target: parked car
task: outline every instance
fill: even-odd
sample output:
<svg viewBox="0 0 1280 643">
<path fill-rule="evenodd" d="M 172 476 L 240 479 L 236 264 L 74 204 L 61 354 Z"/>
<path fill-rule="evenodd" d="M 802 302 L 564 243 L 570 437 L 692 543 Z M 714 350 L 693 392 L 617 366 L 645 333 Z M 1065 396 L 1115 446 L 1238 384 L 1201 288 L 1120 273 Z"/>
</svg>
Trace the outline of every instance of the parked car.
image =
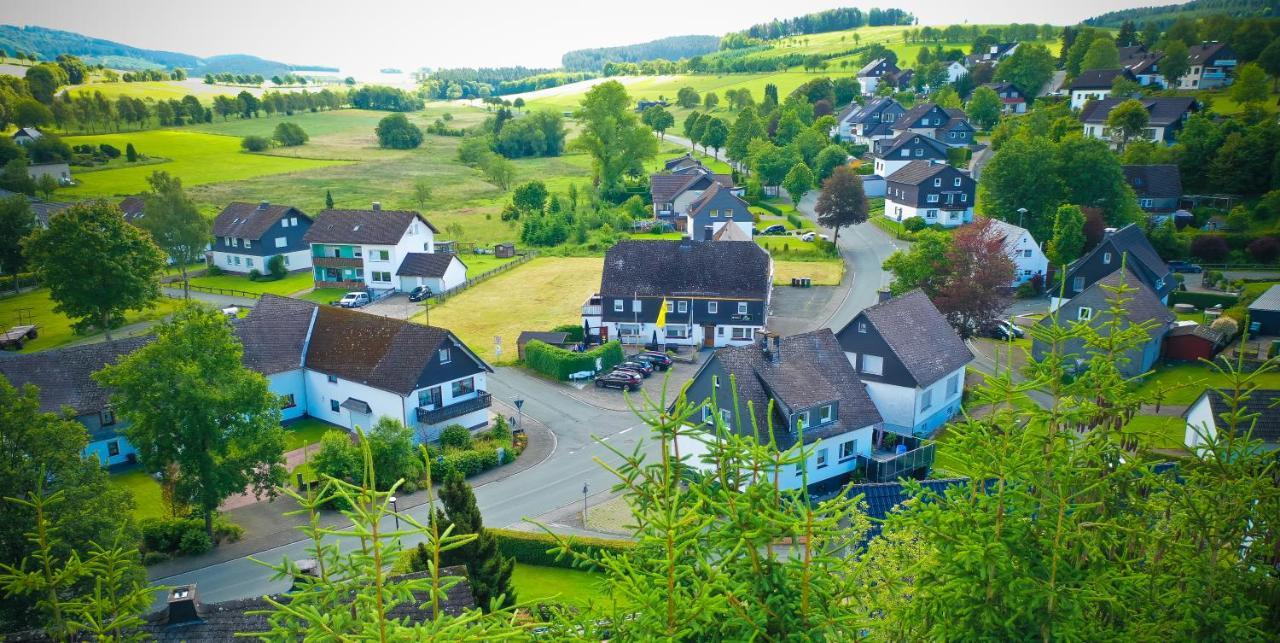
<svg viewBox="0 0 1280 643">
<path fill-rule="evenodd" d="M 1025 337 L 1025 330 L 1006 320 L 996 320 L 987 327 L 985 334 L 989 337 L 1003 341 L 1008 341 L 1012 339 L 1020 339 Z"/>
<path fill-rule="evenodd" d="M 830 241 L 830 237 L 828 235 L 816 233 L 811 231 L 804 234 L 800 236 L 800 239 L 805 242 L 812 242 L 816 240 L 814 239 L 820 238 L 825 241 Z"/>
<path fill-rule="evenodd" d="M 1177 273 L 1202 273 L 1204 269 L 1200 265 L 1184 261 L 1169 261 L 1168 266 L 1171 271 Z"/>
<path fill-rule="evenodd" d="M 760 234 L 768 236 L 773 236 L 786 235 L 787 231 L 785 226 L 781 224 L 774 224 L 765 228 Z"/>
<path fill-rule="evenodd" d="M 599 388 L 613 388 L 634 391 L 640 387 L 642 378 L 638 373 L 627 371 L 614 371 L 607 374 L 601 375 L 595 379 L 595 385 Z"/>
<path fill-rule="evenodd" d="M 353 291 L 346 294 L 337 302 L 337 306 L 347 308 L 357 308 L 362 307 L 371 303 L 371 299 L 368 293 L 364 292 L 359 292 Z"/>
<path fill-rule="evenodd" d="M 654 367 L 649 363 L 639 360 L 628 360 L 617 365 L 614 369 L 621 370 L 626 370 L 638 372 L 645 378 L 649 377 L 654 371 Z"/>
<path fill-rule="evenodd" d="M 411 302 L 418 302 L 431 297 L 433 293 L 430 287 L 425 285 L 421 285 L 416 287 L 410 292 L 408 297 Z"/>
<path fill-rule="evenodd" d="M 633 356 L 632 360 L 642 361 L 648 363 L 656 369 L 664 371 L 668 370 L 673 365 L 673 360 L 666 354 L 654 351 L 646 351 Z"/>
</svg>

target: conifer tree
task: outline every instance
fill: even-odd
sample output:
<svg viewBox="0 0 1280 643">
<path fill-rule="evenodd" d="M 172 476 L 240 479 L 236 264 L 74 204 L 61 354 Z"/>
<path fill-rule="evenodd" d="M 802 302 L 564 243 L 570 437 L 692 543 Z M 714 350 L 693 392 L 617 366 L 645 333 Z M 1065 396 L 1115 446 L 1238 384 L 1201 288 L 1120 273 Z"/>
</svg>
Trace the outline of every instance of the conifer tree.
<svg viewBox="0 0 1280 643">
<path fill-rule="evenodd" d="M 439 493 L 444 509 L 442 515 L 439 511 L 436 519 L 441 522 L 439 528 L 441 534 L 450 523 L 454 527 L 453 536 L 476 534 L 475 539 L 454 550 L 442 552 L 442 564 L 464 563 L 467 568 L 467 575 L 476 601 L 485 611 L 489 611 L 491 602 L 500 598 L 499 607 L 504 608 L 515 604 L 515 593 L 511 578 L 515 561 L 499 552 L 496 536 L 484 528 L 483 519 L 476 503 L 472 488 L 465 480 L 461 472 L 455 471 L 447 476 Z"/>
</svg>

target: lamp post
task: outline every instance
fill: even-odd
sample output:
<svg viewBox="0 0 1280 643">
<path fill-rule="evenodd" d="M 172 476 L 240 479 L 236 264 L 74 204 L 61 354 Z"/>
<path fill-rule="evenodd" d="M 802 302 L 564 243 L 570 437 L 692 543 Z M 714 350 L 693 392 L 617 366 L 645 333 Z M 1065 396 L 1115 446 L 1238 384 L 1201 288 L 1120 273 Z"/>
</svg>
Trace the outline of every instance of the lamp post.
<svg viewBox="0 0 1280 643">
<path fill-rule="evenodd" d="M 398 513 L 397 497 L 391 496 L 389 500 L 393 507 L 393 515 L 395 519 L 396 530 L 398 531 L 400 528 Z"/>
<path fill-rule="evenodd" d="M 1019 227 L 1023 227 L 1023 221 L 1025 214 L 1029 211 L 1024 207 L 1016 209 L 1019 215 Z"/>
<path fill-rule="evenodd" d="M 582 515 L 583 527 L 586 528 L 587 512 L 587 498 L 589 490 L 588 484 L 584 482 L 582 493 L 583 493 L 583 511 Z"/>
</svg>

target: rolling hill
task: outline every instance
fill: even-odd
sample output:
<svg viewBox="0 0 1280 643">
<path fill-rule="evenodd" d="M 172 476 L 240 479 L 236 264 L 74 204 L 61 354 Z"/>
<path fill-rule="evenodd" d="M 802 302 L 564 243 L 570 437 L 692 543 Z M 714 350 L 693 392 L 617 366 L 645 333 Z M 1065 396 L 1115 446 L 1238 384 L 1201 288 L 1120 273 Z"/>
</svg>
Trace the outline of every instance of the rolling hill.
<svg viewBox="0 0 1280 643">
<path fill-rule="evenodd" d="M 1217 13 L 1224 13 L 1237 17 L 1273 17 L 1280 16 L 1280 0 L 1193 0 L 1184 4 L 1149 7 L 1113 11 L 1085 20 L 1085 24 L 1118 28 L 1124 21 L 1133 21 L 1140 24 L 1150 21 L 1162 26 L 1170 25 L 1177 17 L 1196 18 L 1204 14 Z"/>
</svg>

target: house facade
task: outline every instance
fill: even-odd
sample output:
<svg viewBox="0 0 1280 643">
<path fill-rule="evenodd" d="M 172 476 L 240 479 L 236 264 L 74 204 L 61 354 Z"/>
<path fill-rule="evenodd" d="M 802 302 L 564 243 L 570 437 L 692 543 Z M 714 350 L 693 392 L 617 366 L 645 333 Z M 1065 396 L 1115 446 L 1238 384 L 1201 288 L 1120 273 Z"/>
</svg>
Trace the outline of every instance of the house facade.
<svg viewBox="0 0 1280 643">
<path fill-rule="evenodd" d="M 849 141 L 860 145 L 873 146 L 876 141 L 892 138 L 895 134 L 892 127 L 896 120 L 907 111 L 899 102 L 892 98 L 883 97 L 869 100 L 866 105 L 860 106 L 856 103 L 852 103 L 837 115 L 837 124 L 831 134 L 843 141 Z"/>
<path fill-rule="evenodd" d="M 1066 300 L 1074 297 L 1117 270 L 1124 263 L 1147 288 L 1154 292 L 1159 300 L 1166 303 L 1176 284 L 1172 271 L 1160 257 L 1137 224 L 1130 224 L 1118 229 L 1110 228 L 1105 231 L 1103 240 L 1093 249 L 1070 265 L 1067 270 L 1064 297 L 1051 297 L 1050 310 L 1054 310 Z M 1050 290 L 1055 293 L 1059 292 L 1056 282 Z"/>
<path fill-rule="evenodd" d="M 384 210 L 375 202 L 371 210 L 324 210 L 317 215 L 313 224 L 303 237 L 310 247 L 316 288 L 366 289 L 373 291 L 399 290 L 404 282 L 396 276 L 396 270 L 410 253 L 434 253 L 436 228 L 418 212 Z"/>
<path fill-rule="evenodd" d="M 420 286 L 428 286 L 433 293 L 442 293 L 453 289 L 465 283 L 467 276 L 467 266 L 457 255 L 450 253 L 423 253 L 407 253 L 396 271 L 396 275 L 399 280 L 398 289 L 402 292 L 409 292 Z"/>
<path fill-rule="evenodd" d="M 1130 81 L 1137 82 L 1136 78 L 1126 69 L 1107 69 L 1105 70 L 1090 70 L 1082 72 L 1074 79 L 1070 86 L 1070 104 L 1073 109 L 1081 109 L 1089 100 L 1100 100 L 1110 97 L 1114 81 L 1120 77 Z"/>
<path fill-rule="evenodd" d="M 211 249 L 211 264 L 224 271 L 247 274 L 254 270 L 264 273 L 268 272 L 267 263 L 274 256 L 282 256 L 286 269 L 291 271 L 312 268 L 312 262 L 309 244 L 303 240 L 312 223 L 312 218 L 293 206 L 275 205 L 263 200 L 260 204 L 234 202 L 225 207 L 215 219 L 213 227 L 214 240 Z"/>
<path fill-rule="evenodd" d="M 1002 104 L 1002 111 L 1005 113 L 1025 113 L 1027 109 L 1027 98 L 1024 93 L 1011 83 L 1007 82 L 986 84 L 985 86 L 995 91 Z"/>
<path fill-rule="evenodd" d="M 699 163 L 694 165 L 677 167 L 671 171 L 650 175 L 650 190 L 655 217 L 678 231 L 687 231 L 687 216 L 692 205 L 714 184 L 731 191 L 735 191 L 732 175 L 715 174 Z"/>
<path fill-rule="evenodd" d="M 1147 97 L 1138 99 L 1149 112 L 1149 124 L 1142 136 L 1147 140 L 1171 144 L 1175 141 L 1176 135 L 1190 116 L 1199 110 L 1199 105 L 1193 97 Z M 1114 143 L 1113 137 L 1107 122 L 1110 111 L 1127 99 L 1114 98 L 1085 102 L 1080 115 L 1085 135 Z"/>
<path fill-rule="evenodd" d="M 1252 336 L 1264 335 L 1271 336 L 1280 334 L 1280 285 L 1273 285 L 1250 304 L 1248 309 L 1250 325 L 1248 330 Z"/>
<path fill-rule="evenodd" d="M 874 157 L 874 173 L 887 179 L 895 172 L 913 161 L 933 161 L 946 163 L 948 156 L 947 146 L 928 135 L 909 132 L 903 132 L 894 138 L 877 142 Z"/>
<path fill-rule="evenodd" d="M 42 137 L 43 133 L 36 127 L 19 127 L 12 136 L 13 143 L 24 146 Z"/>
<path fill-rule="evenodd" d="M 1140 45 L 1119 48 L 1120 65 L 1131 73 L 1141 86 L 1150 87 L 1166 88 L 1167 82 L 1160 70 L 1160 62 L 1163 57 L 1162 52 L 1148 51 L 1146 47 Z"/>
<path fill-rule="evenodd" d="M 1056 314 L 1047 316 L 1037 323 L 1047 327 L 1053 324 L 1087 324 L 1103 335 L 1108 335 L 1112 318 L 1110 311 L 1115 289 L 1122 284 L 1134 290 L 1126 295 L 1124 326 L 1144 325 L 1148 334 L 1148 340 L 1124 352 L 1124 359 L 1117 363 L 1117 369 L 1127 377 L 1137 377 L 1149 371 L 1161 356 L 1164 339 L 1173 327 L 1174 316 L 1161 299 L 1134 271 L 1117 265 L 1112 272 L 1063 303 L 1055 310 Z M 1078 337 L 1067 340 L 1056 348 L 1057 352 L 1083 366 L 1090 358 L 1084 339 Z M 1033 339 L 1032 354 L 1036 360 L 1042 359 L 1054 348 L 1039 340 Z"/>
<path fill-rule="evenodd" d="M 938 224 L 948 227 L 955 227 L 972 221 L 974 212 L 973 208 L 977 183 L 965 173 L 943 162 L 931 161 L 911 161 L 887 177 L 884 212 L 886 217 L 900 222 L 915 217 L 920 217 L 928 224 Z"/>
<path fill-rule="evenodd" d="M 686 221 L 684 228 L 690 238 L 699 241 L 711 241 L 726 226 L 737 227 L 750 241 L 754 219 L 746 201 L 735 195 L 718 183 L 713 183 L 700 197 L 691 204 L 685 217 Z"/>
<path fill-rule="evenodd" d="M 959 411 L 964 387 L 965 370 L 972 357 L 970 351 L 943 316 L 923 292 L 916 290 L 865 309 L 836 334 L 839 344 L 883 418 L 885 430 L 906 435 L 930 435 Z"/>
<path fill-rule="evenodd" d="M 892 127 L 896 135 L 908 132 L 926 135 L 950 147 L 963 147 L 973 143 L 976 130 L 969 122 L 963 110 L 955 109 L 946 109 L 934 103 L 921 103 L 904 113 L 893 123 Z"/>
<path fill-rule="evenodd" d="M 1208 42 L 1190 47 L 1188 51 L 1188 71 L 1180 77 L 1178 88 L 1185 90 L 1218 88 L 1232 84 L 1232 75 L 1238 63 L 1235 53 L 1225 44 L 1220 42 Z"/>
<path fill-rule="evenodd" d="M 856 470 L 865 470 L 875 454 L 882 428 L 881 417 L 864 386 L 843 355 L 839 344 L 829 328 L 788 337 L 764 336 L 746 345 L 719 349 L 705 361 L 685 390 L 686 399 L 702 406 L 691 421 L 713 436 L 719 428 L 746 437 L 757 438 L 768 445 L 771 428 L 774 445 L 780 450 L 800 447 L 804 461 L 766 474 L 772 479 L 776 475 L 781 490 L 805 488 L 818 492 L 845 483 Z M 706 445 L 691 437 L 681 437 L 675 445 L 681 455 L 702 453 Z"/>
<path fill-rule="evenodd" d="M 1043 279 L 1048 274 L 1048 259 L 1029 231 L 1024 228 L 993 218 L 990 219 L 993 233 L 1001 238 L 1004 247 L 1014 265 L 1015 273 L 1011 286 L 1015 287 L 1033 279 L 1039 274 Z"/>
<path fill-rule="evenodd" d="M 600 290 L 582 306 L 583 326 L 591 342 L 617 340 L 631 344 L 698 346 L 712 348 L 750 343 L 766 326 L 772 286 L 773 259 L 758 244 L 748 241 L 698 241 L 687 239 L 676 241 L 621 241 L 606 252 Z M 664 325 L 658 325 L 659 311 L 665 308 Z"/>
<path fill-rule="evenodd" d="M 73 184 L 71 169 L 70 164 L 63 162 L 55 162 L 51 163 L 32 164 L 27 167 L 28 174 L 31 179 L 37 181 L 46 176 L 53 178 L 59 185 L 68 186 Z"/>
<path fill-rule="evenodd" d="M 1177 211 L 1182 194 L 1182 187 L 1178 165 L 1167 165 L 1126 165 L 1122 167 L 1126 181 L 1134 191 L 1140 208 L 1150 214 L 1165 214 Z"/>
<path fill-rule="evenodd" d="M 867 63 L 856 75 L 863 95 L 874 95 L 880 82 L 886 75 L 893 76 L 899 73 L 899 68 L 887 58 L 879 58 Z"/>
<path fill-rule="evenodd" d="M 1189 407 L 1183 416 L 1186 421 L 1184 443 L 1188 450 L 1202 456 L 1207 452 L 1209 444 L 1225 439 L 1224 433 L 1232 429 L 1222 419 L 1233 411 L 1233 404 L 1217 391 L 1208 389 Z M 1247 436 L 1251 441 L 1260 442 L 1260 450 L 1272 452 L 1280 449 L 1280 390 L 1256 389 L 1241 404 L 1241 412 L 1253 418 L 1233 428 L 1237 437 Z"/>
</svg>

